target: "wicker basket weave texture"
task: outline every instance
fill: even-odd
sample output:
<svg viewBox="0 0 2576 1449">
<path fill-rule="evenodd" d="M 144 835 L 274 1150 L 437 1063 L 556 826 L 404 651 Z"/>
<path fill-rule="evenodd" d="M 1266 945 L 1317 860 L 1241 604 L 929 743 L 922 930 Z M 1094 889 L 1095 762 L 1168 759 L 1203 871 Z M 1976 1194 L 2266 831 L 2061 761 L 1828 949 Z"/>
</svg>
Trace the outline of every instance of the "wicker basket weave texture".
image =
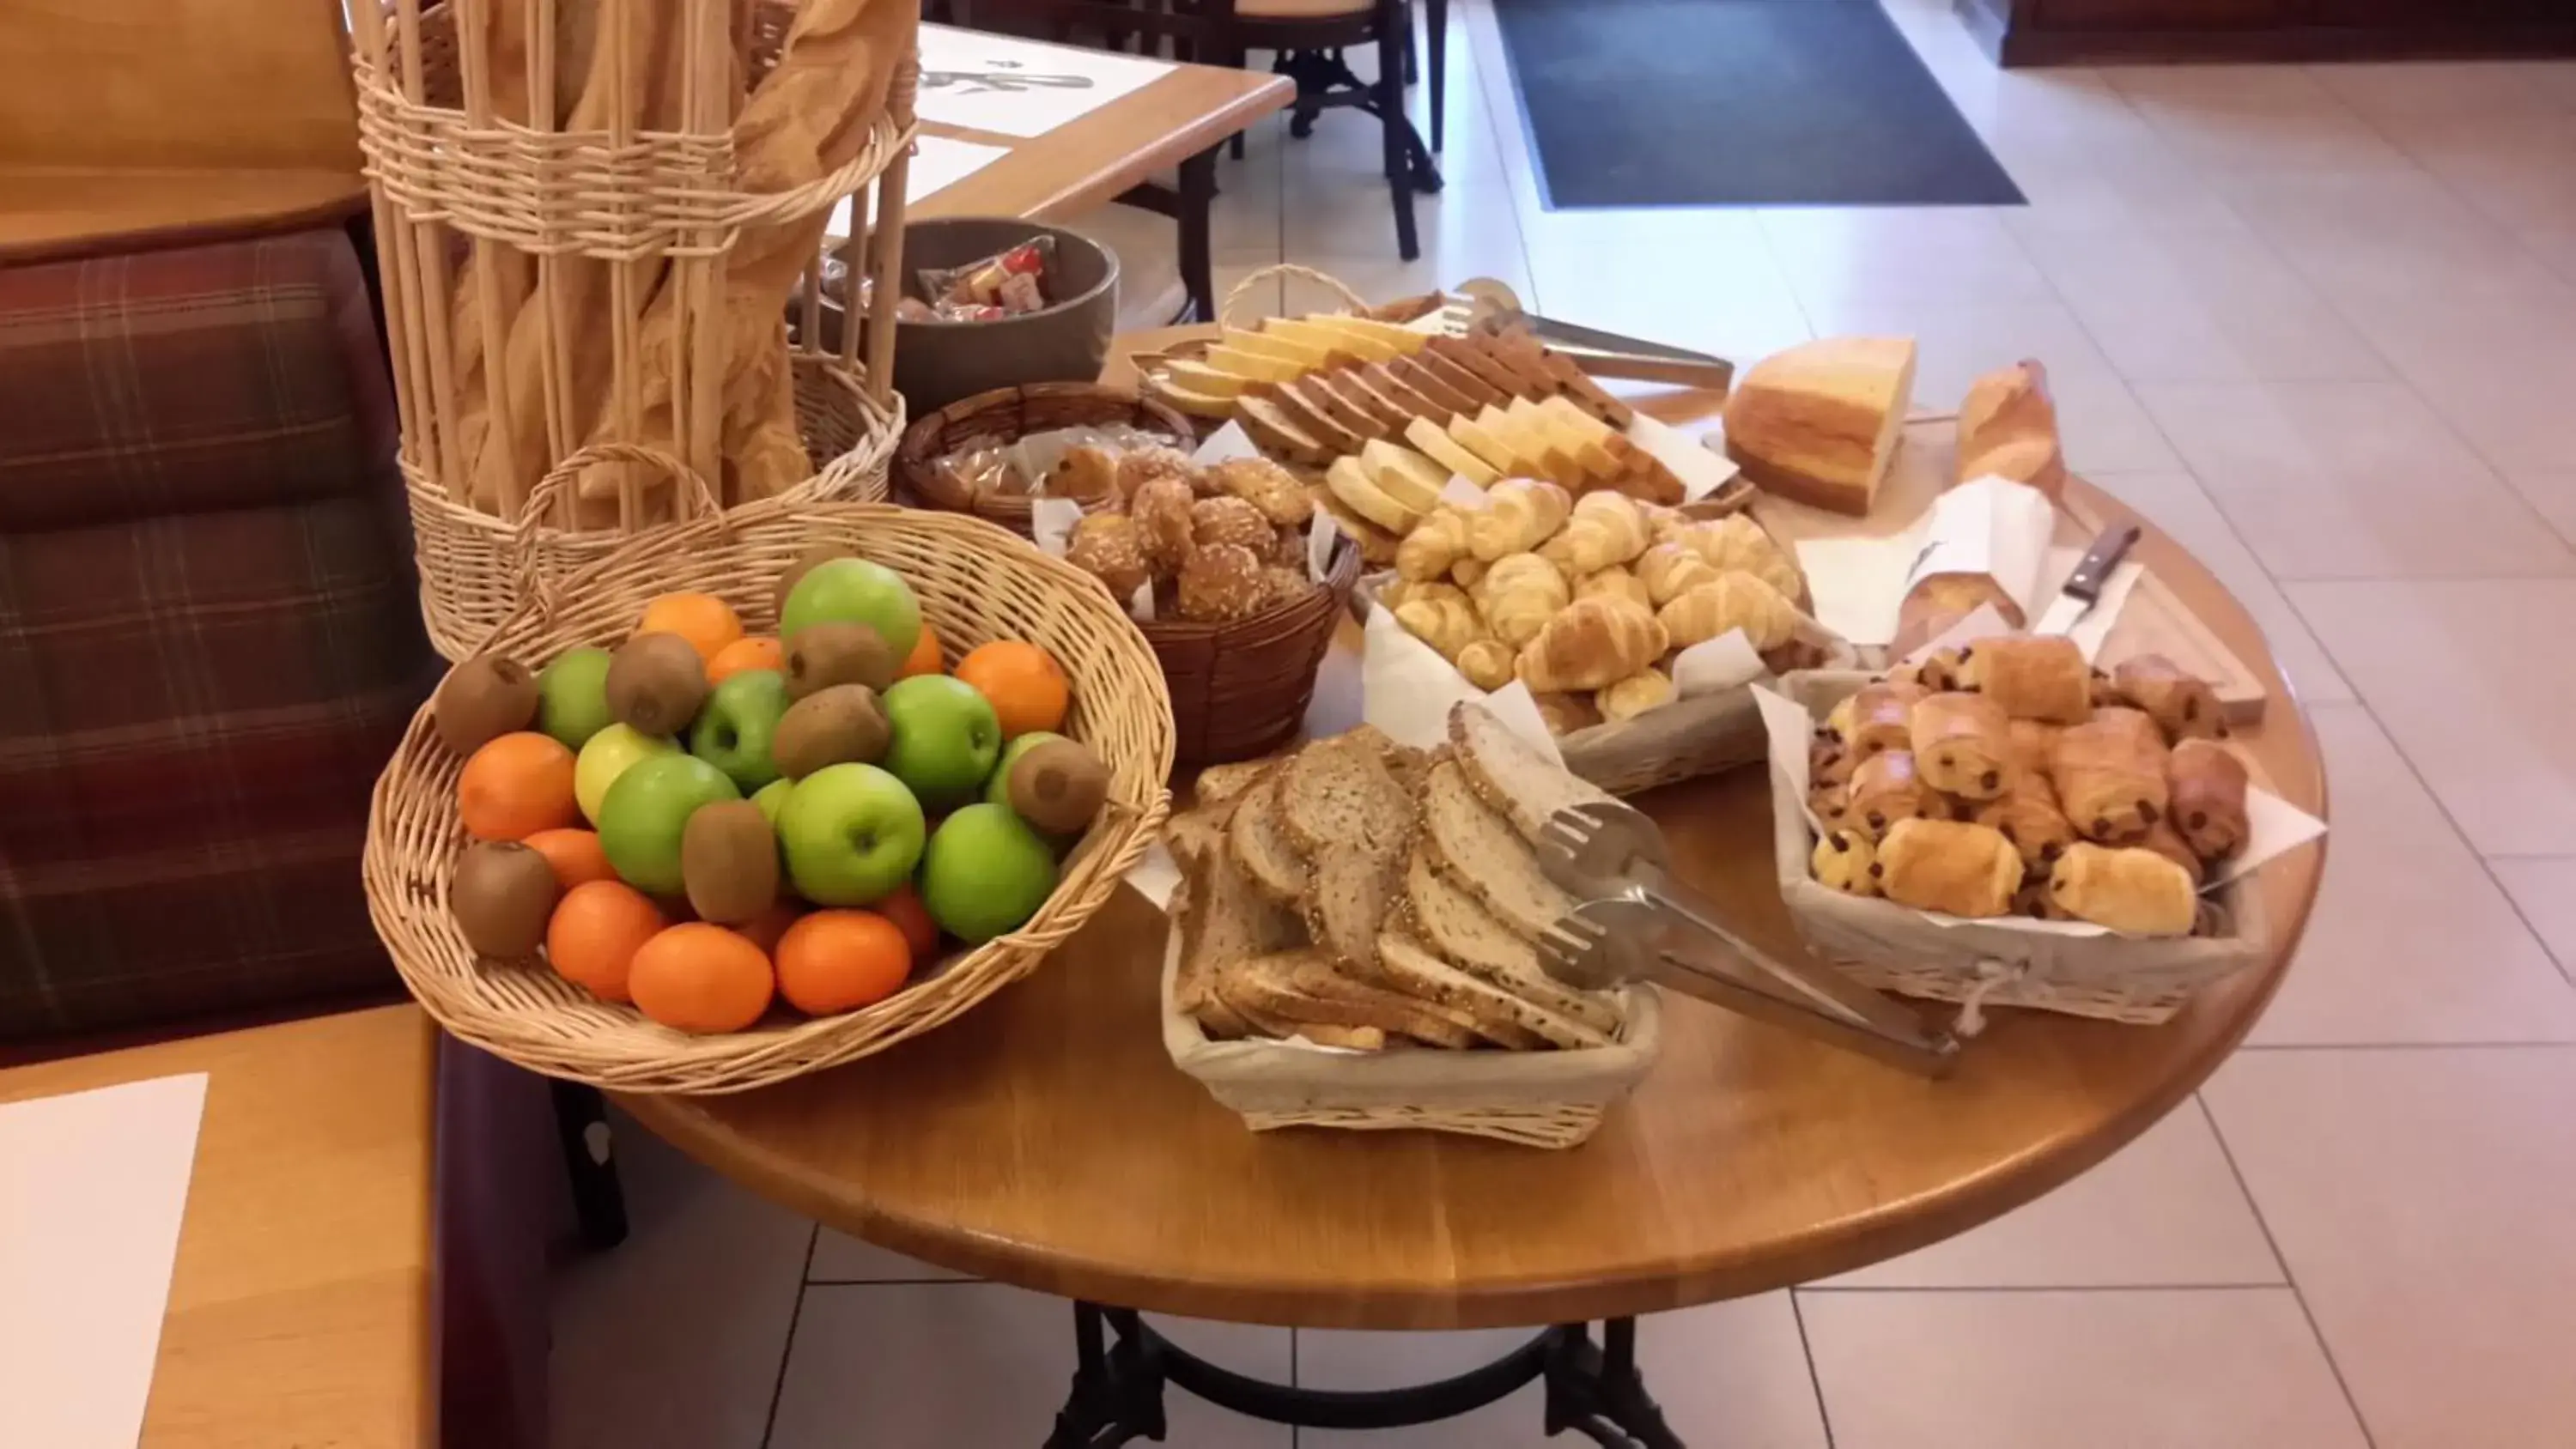
<svg viewBox="0 0 2576 1449">
<path fill-rule="evenodd" d="M 1052 898 L 1020 931 L 950 957 L 892 997 L 854 1013 L 701 1038 L 674 1032 L 625 1007 L 602 1003 L 537 963 L 479 964 L 458 933 L 447 901 L 450 878 L 465 841 L 453 797 L 461 762 L 439 745 L 424 707 L 376 786 L 363 868 L 372 917 L 408 988 L 455 1035 L 534 1071 L 627 1092 L 717 1093 L 760 1087 L 854 1059 L 937 1027 L 1033 969 L 1119 888 L 1124 872 L 1143 856 L 1166 810 L 1173 735 L 1160 674 L 1134 626 L 1087 576 L 979 520 L 870 504 L 760 504 L 634 541 L 596 566 L 566 579 L 540 578 L 489 645 L 534 666 L 570 647 L 622 641 L 649 599 L 672 590 L 703 590 L 727 599 L 753 628 L 774 627 L 774 579 L 813 543 L 832 539 L 905 575 L 951 656 L 982 642 L 1015 637 L 1046 648 L 1073 682 L 1073 706 L 1063 731 L 1090 746 L 1111 770 L 1111 805 L 1068 859 Z"/>
<path fill-rule="evenodd" d="M 1005 446 L 1025 436 L 1068 427 L 1124 424 L 1166 436 L 1176 448 L 1191 448 L 1195 440 L 1188 422 L 1172 410 L 1131 391 L 1083 383 L 1043 383 L 990 391 L 962 399 L 909 424 L 896 454 L 895 473 L 901 501 L 919 506 L 973 514 L 1032 537 L 1032 500 L 1027 496 L 976 494 L 937 464 L 941 459 L 967 448 Z"/>
</svg>

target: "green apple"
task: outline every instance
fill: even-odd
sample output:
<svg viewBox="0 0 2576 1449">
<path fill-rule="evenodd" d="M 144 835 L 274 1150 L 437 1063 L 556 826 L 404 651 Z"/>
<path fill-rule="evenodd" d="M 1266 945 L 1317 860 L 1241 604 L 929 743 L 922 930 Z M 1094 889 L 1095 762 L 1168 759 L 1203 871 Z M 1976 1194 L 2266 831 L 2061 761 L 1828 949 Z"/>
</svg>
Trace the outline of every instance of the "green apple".
<svg viewBox="0 0 2576 1449">
<path fill-rule="evenodd" d="M 1055 856 L 1051 845 L 1005 806 L 981 802 L 961 809 L 948 817 L 928 841 L 919 869 L 919 893 L 932 918 L 947 932 L 971 944 L 987 941 L 1019 927 L 1034 915 L 1051 894 L 1057 879 Z"/>
<path fill-rule="evenodd" d="M 903 577 L 885 566 L 855 558 L 835 558 L 816 565 L 797 582 L 782 606 L 778 638 L 790 642 L 809 625 L 834 622 L 866 624 L 876 630 L 897 662 L 907 658 L 917 643 L 922 628 L 918 601 Z"/>
<path fill-rule="evenodd" d="M 1019 759 L 1038 743 L 1065 738 L 1053 732 L 1035 731 L 1013 738 L 1005 745 L 988 777 L 983 794 L 984 802 L 1009 807 L 1008 786 L 1010 772 Z"/>
<path fill-rule="evenodd" d="M 683 836 L 688 817 L 703 805 L 742 798 L 739 790 L 721 769 L 701 759 L 675 750 L 641 760 L 620 774 L 606 795 L 599 821 L 600 843 L 613 869 L 625 882 L 652 895 L 678 895 L 684 890 L 681 862 Z"/>
<path fill-rule="evenodd" d="M 774 830 L 778 827 L 787 797 L 795 783 L 782 778 L 772 781 L 756 790 L 751 797 L 753 803 L 760 808 Z"/>
<path fill-rule="evenodd" d="M 592 647 L 573 649 L 550 663 L 538 676 L 540 699 L 536 727 L 578 753 L 588 741 L 613 722 L 606 700 L 605 681 L 612 654 L 608 650 Z"/>
<path fill-rule="evenodd" d="M 613 783 L 637 762 L 658 755 L 677 752 L 677 742 L 664 737 L 648 736 L 622 723 L 611 723 L 593 733 L 580 749 L 576 761 L 575 790 L 577 803 L 584 817 L 595 826 L 600 822 L 605 799 Z"/>
<path fill-rule="evenodd" d="M 881 706 L 891 728 L 891 742 L 881 764 L 905 784 L 928 811 L 937 812 L 973 799 L 991 776 L 1002 745 L 1000 725 L 993 707 L 977 689 L 949 675 L 924 675 L 898 681 L 882 695 Z"/>
<path fill-rule="evenodd" d="M 784 674 L 773 670 L 748 670 L 732 675 L 714 687 L 690 734 L 691 753 L 723 770 L 741 790 L 756 791 L 781 776 L 771 757 L 771 740 L 778 723 L 791 703 Z"/>
<path fill-rule="evenodd" d="M 902 885 L 922 856 L 927 827 L 919 803 L 895 776 L 870 764 L 842 763 L 825 767 L 795 783 L 779 816 L 778 830 L 790 877 L 797 892 L 819 906 L 867 906 Z"/>
</svg>

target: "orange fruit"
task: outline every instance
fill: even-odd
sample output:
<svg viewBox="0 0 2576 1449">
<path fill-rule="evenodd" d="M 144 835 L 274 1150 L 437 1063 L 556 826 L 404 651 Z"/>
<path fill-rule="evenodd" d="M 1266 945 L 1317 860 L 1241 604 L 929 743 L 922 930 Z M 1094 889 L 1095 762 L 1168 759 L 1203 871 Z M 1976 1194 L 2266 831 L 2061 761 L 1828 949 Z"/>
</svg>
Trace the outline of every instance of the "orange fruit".
<svg viewBox="0 0 2576 1449">
<path fill-rule="evenodd" d="M 1069 705 L 1069 684 L 1057 663 L 1039 647 L 1019 641 L 999 641 L 979 646 L 959 661 L 953 672 L 955 677 L 975 688 L 994 706 L 1005 740 L 1033 731 L 1055 731 L 1063 721 Z"/>
<path fill-rule="evenodd" d="M 778 943 L 790 926 L 804 914 L 806 908 L 800 902 L 780 900 L 751 920 L 732 928 L 766 952 L 774 955 Z"/>
<path fill-rule="evenodd" d="M 783 648 L 779 640 L 770 636 L 745 636 L 723 647 L 707 662 L 707 678 L 711 686 L 737 673 L 755 670 L 783 671 Z"/>
<path fill-rule="evenodd" d="M 818 911 L 795 922 L 780 941 L 776 952 L 778 992 L 807 1015 L 827 1015 L 857 1009 L 888 997 L 903 985 L 912 965 L 912 952 L 901 927 L 874 911 L 838 909 Z"/>
<path fill-rule="evenodd" d="M 924 619 L 914 648 L 903 663 L 898 673 L 898 679 L 943 673 L 944 663 L 943 648 L 930 623 Z"/>
<path fill-rule="evenodd" d="M 711 663 L 721 652 L 744 637 L 745 630 L 734 610 L 724 601 L 710 594 L 684 592 L 661 595 L 648 604 L 634 633 L 670 632 L 683 636 L 695 647 L 702 660 Z"/>
<path fill-rule="evenodd" d="M 770 961 L 757 945 L 726 927 L 700 922 L 671 926 L 648 940 L 634 956 L 628 982 L 635 1005 L 650 1019 L 679 1030 L 703 1034 L 736 1032 L 754 1025 L 767 1010 L 775 988 Z"/>
<path fill-rule="evenodd" d="M 477 750 L 466 762 L 457 785 L 458 816 L 469 834 L 480 840 L 522 840 L 541 831 L 582 823 L 573 791 L 575 757 L 570 749 L 548 735 L 525 730 L 496 737 Z"/>
<path fill-rule="evenodd" d="M 610 1002 L 629 1001 L 630 966 L 642 947 L 666 927 L 662 914 L 648 897 L 617 880 L 582 882 L 564 895 L 550 920 L 546 940 L 547 957 L 557 973 Z"/>
<path fill-rule="evenodd" d="M 941 932 L 911 885 L 907 883 L 876 902 L 871 908 L 891 921 L 902 931 L 916 962 L 929 960 L 936 954 Z"/>
<path fill-rule="evenodd" d="M 543 854 L 552 868 L 560 889 L 567 891 L 586 882 L 616 880 L 597 833 L 586 829 L 559 828 L 535 832 L 523 842 Z"/>
</svg>

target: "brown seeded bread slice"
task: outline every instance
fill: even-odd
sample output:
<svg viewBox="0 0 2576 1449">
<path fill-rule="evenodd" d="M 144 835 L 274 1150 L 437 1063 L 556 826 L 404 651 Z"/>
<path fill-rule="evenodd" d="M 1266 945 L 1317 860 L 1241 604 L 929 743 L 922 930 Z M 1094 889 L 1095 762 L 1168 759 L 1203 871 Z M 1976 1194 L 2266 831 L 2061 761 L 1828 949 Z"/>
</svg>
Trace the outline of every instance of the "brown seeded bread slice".
<svg viewBox="0 0 2576 1449">
<path fill-rule="evenodd" d="M 1485 406 L 1502 404 L 1512 394 L 1491 385 L 1478 375 L 1436 350 L 1427 349 L 1410 360 L 1415 365 L 1467 403 L 1470 410 L 1479 411 Z"/>
<path fill-rule="evenodd" d="M 1387 431 L 1385 436 L 1392 436 L 1404 428 L 1413 416 L 1394 401 L 1371 386 L 1364 372 L 1367 362 L 1354 362 L 1319 375 L 1329 387 L 1380 423 Z"/>
<path fill-rule="evenodd" d="M 1530 381 L 1506 368 L 1467 340 L 1436 335 L 1428 345 L 1426 351 L 1443 357 L 1473 374 L 1500 394 L 1518 397 L 1537 397 L 1545 394 Z"/>
<path fill-rule="evenodd" d="M 1487 1042 L 1473 1014 L 1360 980 L 1319 951 L 1300 954 L 1289 982 L 1305 998 L 1348 1010 L 1355 1024 L 1373 1025 L 1434 1047 L 1462 1051 Z"/>
<path fill-rule="evenodd" d="M 1282 904 L 1296 905 L 1313 881 L 1305 855 L 1286 834 L 1279 820 L 1278 791 L 1284 771 L 1260 782 L 1239 801 L 1228 827 L 1227 838 L 1232 857 L 1256 889 Z"/>
<path fill-rule="evenodd" d="M 1378 941 L 1378 956 L 1390 979 L 1402 984 L 1408 991 L 1476 1014 L 1481 1019 L 1509 1023 L 1560 1049 L 1582 1049 L 1609 1045 L 1609 1036 L 1547 1010 L 1454 967 L 1400 932 L 1387 932 Z"/>
<path fill-rule="evenodd" d="M 1282 1040 L 1298 1035 L 1318 1044 L 1379 1050 L 1388 1045 L 1388 1033 L 1379 1027 L 1303 1020 L 1304 1016 L 1335 1013 L 1321 1010 L 1287 983 L 1291 968 L 1275 956 L 1232 962 L 1214 977 L 1213 990 L 1226 1006 L 1248 1024 L 1249 1032 Z"/>
<path fill-rule="evenodd" d="M 1573 902 L 1542 874 L 1531 848 L 1502 817 L 1477 798 L 1456 761 L 1435 765 L 1424 792 L 1422 839 L 1437 867 L 1519 936 L 1535 942 L 1572 909 Z"/>
<path fill-rule="evenodd" d="M 1223 806 L 1239 799 L 1264 777 L 1284 764 L 1285 755 L 1274 755 L 1252 760 L 1212 765 L 1201 771 L 1195 783 L 1193 792 L 1199 808 Z"/>
<path fill-rule="evenodd" d="M 1229 962 L 1297 947 L 1305 943 L 1304 927 L 1296 912 L 1260 895 L 1222 847 L 1200 850 L 1184 868 L 1187 891 L 1177 928 L 1182 932 L 1181 953 L 1175 977 L 1175 1005 L 1198 1020 L 1212 1037 L 1242 1036 L 1246 1024 L 1211 990 L 1214 977 Z"/>
<path fill-rule="evenodd" d="M 1546 973 L 1535 947 L 1515 934 L 1468 893 L 1441 874 L 1427 853 L 1418 847 L 1407 872 L 1407 914 L 1415 935 L 1450 964 L 1557 1014 L 1604 1033 L 1617 1031 L 1622 1018 L 1613 998 L 1567 987 Z"/>
<path fill-rule="evenodd" d="M 1414 838 L 1414 806 L 1389 772 L 1380 751 L 1367 739 L 1345 736 L 1314 743 L 1292 760 L 1280 777 L 1278 814 L 1287 837 L 1299 847 L 1309 863 L 1312 879 L 1303 898 L 1312 939 L 1364 975 L 1373 973 L 1375 937 L 1400 893 L 1401 874 Z"/>
<path fill-rule="evenodd" d="M 1479 409 L 1468 397 L 1450 386 L 1440 377 L 1429 370 L 1417 357 L 1398 357 L 1383 364 L 1391 375 L 1438 408 L 1441 416 L 1473 415 Z"/>
<path fill-rule="evenodd" d="M 1536 843 L 1549 816 L 1567 806 L 1618 802 L 1610 795 L 1545 758 L 1533 745 L 1508 728 L 1483 705 L 1463 700 L 1451 708 L 1448 725 L 1450 743 L 1472 789 L 1488 806 L 1502 812 L 1525 840 Z"/>
</svg>

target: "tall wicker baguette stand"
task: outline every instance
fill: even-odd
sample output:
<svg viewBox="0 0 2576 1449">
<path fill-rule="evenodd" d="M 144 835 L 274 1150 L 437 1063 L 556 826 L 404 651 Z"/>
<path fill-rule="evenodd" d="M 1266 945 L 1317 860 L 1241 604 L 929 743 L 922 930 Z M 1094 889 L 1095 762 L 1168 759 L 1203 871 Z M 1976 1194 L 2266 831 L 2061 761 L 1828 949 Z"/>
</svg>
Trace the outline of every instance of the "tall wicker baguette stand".
<svg viewBox="0 0 2576 1449">
<path fill-rule="evenodd" d="M 770 1084 L 872 1053 L 942 1025 L 1033 970 L 1112 896 L 1154 837 L 1165 814 L 1174 740 L 1159 671 L 1134 626 L 1089 576 L 980 520 L 882 505 L 779 501 L 723 512 L 707 509 L 676 528 L 647 535 L 569 579 L 544 575 L 542 552 L 528 546 L 516 561 L 529 572 L 527 596 L 484 646 L 536 667 L 570 647 L 619 643 L 649 600 L 662 593 L 698 589 L 724 598 L 756 628 L 773 628 L 775 579 L 814 543 L 833 539 L 905 575 L 938 637 L 959 651 L 1002 638 L 1043 647 L 1069 675 L 1073 703 L 1063 731 L 1090 746 L 1111 772 L 1110 798 L 1102 816 L 1067 858 L 1050 900 L 1018 931 L 946 958 L 883 1002 L 838 1017 L 773 1021 L 745 1032 L 692 1038 L 647 1021 L 633 1008 L 602 1003 L 538 963 L 481 963 L 460 936 L 447 897 L 454 866 L 467 843 L 455 816 L 458 759 L 440 744 L 424 706 L 376 785 L 363 868 L 372 919 L 410 990 L 442 1025 L 461 1038 L 535 1071 L 629 1092 L 725 1093 Z M 645 460 L 649 450 L 604 444 L 596 461 L 621 465 Z M 542 480 L 539 503 L 576 484 L 568 466 Z M 704 493 L 704 482 L 684 470 L 674 484 Z"/>
<path fill-rule="evenodd" d="M 400 462 L 412 511 L 428 631 L 443 654 L 461 658 L 517 604 L 514 536 L 532 532 L 556 573 L 599 560 L 636 532 L 672 526 L 701 496 L 673 481 L 693 471 L 718 508 L 768 498 L 879 499 L 902 412 L 889 387 L 895 288 L 877 285 L 865 328 L 847 328 L 837 354 L 816 344 L 823 226 L 837 202 L 858 192 L 870 275 L 890 281 L 899 271 L 904 186 L 916 88 L 917 0 L 806 0 L 395 0 L 353 8 L 352 55 L 403 438 Z M 541 476 L 570 464 L 580 480 L 538 511 L 528 501 Z M 784 322 L 790 292 L 802 280 L 808 303 L 802 342 L 791 345 Z M 644 459 L 610 462 L 606 446 L 648 449 Z"/>
<path fill-rule="evenodd" d="M 961 1271 L 1100 1303 L 1232 1320 L 1316 1327 L 1414 1330 L 1575 1323 L 1769 1291 L 1888 1259 L 1994 1218 L 2094 1166 L 2187 1097 L 2236 1046 L 2279 984 L 2314 904 L 2323 853 L 2303 847 L 2259 873 L 2272 931 L 2262 963 L 2217 984 L 2164 1026 L 2141 1027 L 2034 1012 L 1998 1011 L 1948 1082 L 1929 1083 L 1689 999 L 1666 999 L 1660 1061 L 1586 1144 L 1558 1153 L 1418 1133 L 1252 1132 L 1166 1058 L 1158 997 L 1165 919 L 1132 893 L 1110 900 L 1043 973 L 904 1053 L 723 1100 L 630 1100 L 646 1125 L 755 1191 L 869 1241 Z M 1800 950 L 1777 884 L 1767 772 L 1745 768 L 1641 797 L 1666 830 L 1678 868 L 1766 950 Z M 2323 816 L 2326 788 L 2316 744 L 2251 619 L 2202 566 L 2150 525 L 2137 554 L 2273 691 L 2264 721 L 2239 733 L 2285 799 Z M 1347 629 L 1326 666 L 1311 726 L 1344 729 L 1357 719 L 1356 629 Z M 1696 428 L 1717 409 L 1704 393 L 1637 399 L 1666 420 Z M 2078 479 L 2069 494 L 2110 522 L 2134 515 Z"/>
</svg>

